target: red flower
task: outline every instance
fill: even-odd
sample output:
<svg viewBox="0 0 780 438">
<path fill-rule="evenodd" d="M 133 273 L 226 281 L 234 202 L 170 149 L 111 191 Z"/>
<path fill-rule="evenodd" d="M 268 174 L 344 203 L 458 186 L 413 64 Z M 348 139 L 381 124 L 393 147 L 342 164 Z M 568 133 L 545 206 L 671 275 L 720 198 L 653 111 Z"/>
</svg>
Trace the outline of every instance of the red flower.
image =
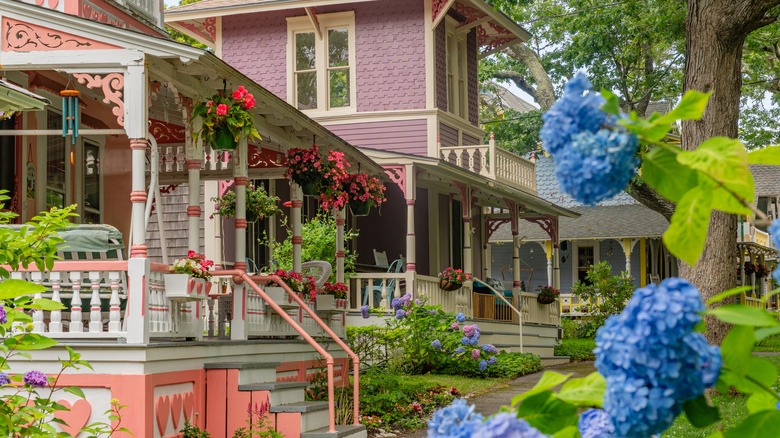
<svg viewBox="0 0 780 438">
<path fill-rule="evenodd" d="M 244 101 L 243 106 L 246 110 L 251 109 L 255 106 L 255 100 L 250 94 L 249 97 L 248 95 Z"/>
<path fill-rule="evenodd" d="M 228 110 L 228 106 L 225 104 L 219 104 L 217 107 L 217 108 L 216 112 L 218 116 L 222 116 L 226 115 Z"/>
<path fill-rule="evenodd" d="M 196 254 L 194 250 L 189 250 L 187 254 L 187 257 L 190 258 L 194 258 Z"/>
</svg>

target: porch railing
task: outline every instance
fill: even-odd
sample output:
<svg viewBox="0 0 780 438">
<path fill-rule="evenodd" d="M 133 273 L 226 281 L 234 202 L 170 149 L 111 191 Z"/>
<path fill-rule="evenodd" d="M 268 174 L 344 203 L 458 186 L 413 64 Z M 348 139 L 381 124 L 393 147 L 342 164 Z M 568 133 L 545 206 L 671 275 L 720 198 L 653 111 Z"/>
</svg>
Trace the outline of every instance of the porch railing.
<svg viewBox="0 0 780 438">
<path fill-rule="evenodd" d="M 521 292 L 522 301 L 520 308 L 523 314 L 523 320 L 527 322 L 543 324 L 556 325 L 560 325 L 560 308 L 557 302 L 549 304 L 542 304 L 537 301 L 537 294 L 526 292 Z"/>
<path fill-rule="evenodd" d="M 512 153 L 495 146 L 495 142 L 491 139 L 490 143 L 486 145 L 479 145 L 439 147 L 440 159 L 473 172 L 531 193 L 536 193 L 535 163 Z"/>
<path fill-rule="evenodd" d="M 458 313 L 462 313 L 469 318 L 473 318 L 472 289 L 472 281 L 465 282 L 461 288 L 455 291 L 444 291 L 439 287 L 440 281 L 438 277 L 434 277 L 419 275 L 417 277 L 417 290 L 421 296 L 426 297 L 429 304 L 442 306 L 442 309 L 448 312 Z"/>
<path fill-rule="evenodd" d="M 122 4 L 134 12 L 146 18 L 157 26 L 161 28 L 163 27 L 162 13 L 160 7 L 160 2 L 155 0 L 117 0 L 117 3 Z"/>
</svg>

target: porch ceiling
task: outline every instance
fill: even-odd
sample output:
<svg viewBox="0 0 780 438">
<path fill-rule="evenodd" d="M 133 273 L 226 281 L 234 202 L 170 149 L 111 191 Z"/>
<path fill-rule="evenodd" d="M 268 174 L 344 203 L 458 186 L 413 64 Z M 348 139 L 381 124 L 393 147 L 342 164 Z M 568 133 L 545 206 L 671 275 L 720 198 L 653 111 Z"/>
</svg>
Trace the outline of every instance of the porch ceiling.
<svg viewBox="0 0 780 438">
<path fill-rule="evenodd" d="M 41 110 L 52 103 L 48 99 L 33 93 L 23 88 L 13 84 L 0 78 L 0 112 L 21 111 L 36 111 Z"/>
</svg>

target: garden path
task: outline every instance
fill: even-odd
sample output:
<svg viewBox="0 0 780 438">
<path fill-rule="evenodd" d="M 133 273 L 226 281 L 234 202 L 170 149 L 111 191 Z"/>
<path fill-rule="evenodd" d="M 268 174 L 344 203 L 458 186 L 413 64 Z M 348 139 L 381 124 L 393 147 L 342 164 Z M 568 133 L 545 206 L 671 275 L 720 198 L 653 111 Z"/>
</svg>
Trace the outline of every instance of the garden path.
<svg viewBox="0 0 780 438">
<path fill-rule="evenodd" d="M 501 406 L 509 405 L 513 397 L 532 388 L 542 375 L 542 371 L 520 377 L 510 382 L 505 386 L 500 387 L 493 391 L 468 399 L 468 403 L 476 405 L 476 411 L 486 416 L 494 414 L 498 412 Z M 548 367 L 546 367 L 544 371 L 550 370 L 562 373 L 573 373 L 575 377 L 583 377 L 595 371 L 594 364 L 591 360 L 587 362 L 577 362 Z M 411 434 L 403 434 L 408 438 L 422 438 L 426 437 L 427 429 L 423 429 Z"/>
</svg>

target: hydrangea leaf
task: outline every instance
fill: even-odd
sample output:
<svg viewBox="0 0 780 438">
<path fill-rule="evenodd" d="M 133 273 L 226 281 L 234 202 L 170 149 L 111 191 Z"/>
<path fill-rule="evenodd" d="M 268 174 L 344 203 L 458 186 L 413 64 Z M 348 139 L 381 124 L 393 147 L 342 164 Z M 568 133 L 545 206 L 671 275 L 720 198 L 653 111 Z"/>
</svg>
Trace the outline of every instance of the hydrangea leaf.
<svg viewBox="0 0 780 438">
<path fill-rule="evenodd" d="M 749 413 L 753 414 L 761 411 L 772 410 L 776 410 L 778 401 L 776 397 L 770 394 L 765 391 L 761 391 L 753 394 L 748 398 L 746 403 Z"/>
<path fill-rule="evenodd" d="M 735 428 L 726 431 L 725 438 L 764 438 L 774 436 L 780 428 L 780 411 L 776 410 L 774 411 L 762 411 L 751 415 Z"/>
<path fill-rule="evenodd" d="M 756 342 L 760 342 L 766 338 L 773 335 L 780 334 L 780 326 L 774 326 L 772 327 L 765 327 L 756 329 L 754 333 L 755 333 Z"/>
<path fill-rule="evenodd" d="M 686 416 L 692 425 L 698 428 L 702 428 L 719 421 L 721 417 L 717 408 L 709 404 L 705 396 L 701 394 L 698 398 L 686 401 L 683 406 Z"/>
<path fill-rule="evenodd" d="M 724 367 L 729 369 L 737 373 L 742 373 L 747 367 L 752 354 L 752 349 L 755 342 L 755 334 L 751 327 L 743 325 L 737 325 L 730 330 L 728 334 L 724 339 L 722 343 L 721 349 Z"/>
<path fill-rule="evenodd" d="M 553 396 L 552 392 L 547 390 L 528 397 L 523 402 L 518 408 L 517 413 L 518 417 L 525 419 L 529 424 L 545 434 L 554 434 L 570 426 L 576 426 L 578 420 L 576 407 Z"/>
<path fill-rule="evenodd" d="M 542 376 L 534 387 L 527 391 L 512 398 L 512 405 L 515 405 L 521 401 L 526 399 L 536 394 L 538 394 L 553 388 L 566 382 L 573 374 L 563 374 L 552 371 L 545 371 Z"/>
<path fill-rule="evenodd" d="M 611 91 L 606 89 L 602 89 L 600 93 L 605 100 L 605 103 L 600 107 L 605 113 L 616 115 L 620 115 L 619 98 Z"/>
<path fill-rule="evenodd" d="M 730 324 L 741 325 L 753 327 L 763 327 L 776 326 L 780 324 L 772 315 L 761 309 L 748 307 L 737 304 L 730 304 L 708 310 L 706 314 L 714 315 L 719 319 Z"/>
<path fill-rule="evenodd" d="M 558 398 L 579 407 L 600 407 L 602 406 L 606 389 L 606 381 L 598 372 L 594 372 L 585 377 L 573 379 L 565 383 L 557 395 Z"/>
<path fill-rule="evenodd" d="M 553 438 L 576 438 L 580 437 L 579 431 L 577 426 L 569 426 L 557 432 L 553 436 Z"/>
<path fill-rule="evenodd" d="M 81 398 L 82 399 L 86 399 L 85 395 L 82 389 L 78 387 L 74 386 L 70 386 L 72 387 L 67 387 L 63 388 L 64 391 L 75 395 Z"/>
<path fill-rule="evenodd" d="M 43 298 L 39 299 L 34 299 L 33 302 L 26 308 L 43 310 L 47 311 L 58 310 L 62 310 L 66 307 L 61 303 L 49 299 Z"/>
<path fill-rule="evenodd" d="M 704 93 L 694 90 L 688 90 L 683 96 L 680 102 L 672 110 L 655 121 L 658 123 L 673 123 L 678 120 L 697 120 L 701 118 L 708 102 L 711 93 Z"/>
<path fill-rule="evenodd" d="M 15 279 L 9 279 L 0 283 L 0 300 L 7 300 L 26 295 L 33 295 L 39 293 L 45 292 L 46 288 L 40 285 L 23 280 Z"/>
<path fill-rule="evenodd" d="M 711 191 L 703 190 L 700 185 L 695 188 L 688 191 L 681 199 L 671 219 L 669 227 L 663 236 L 663 241 L 671 253 L 692 266 L 696 264 L 704 248 L 709 224 L 711 210 L 710 206 L 711 198 Z"/>
<path fill-rule="evenodd" d="M 740 197 L 745 203 L 752 204 L 754 200 L 754 181 L 747 162 L 747 153 L 742 144 L 738 140 L 725 137 L 713 137 L 703 142 L 695 151 L 684 151 L 677 154 L 677 161 L 701 172 L 699 179 L 700 185 L 712 193 L 712 208 L 730 213 L 741 214 L 750 214 L 751 212 L 735 195 Z"/>
<path fill-rule="evenodd" d="M 49 348 L 57 344 L 56 340 L 39 335 L 37 334 L 27 333 L 19 336 L 6 338 L 4 343 L 7 347 L 16 349 L 17 350 L 23 350 L 27 351 L 34 350 L 41 350 Z"/>
<path fill-rule="evenodd" d="M 780 165 L 780 146 L 769 146 L 764 148 L 753 151 L 748 154 L 748 163 L 751 164 L 778 165 Z"/>
<path fill-rule="evenodd" d="M 731 296 L 738 295 L 744 292 L 751 291 L 753 290 L 752 286 L 738 286 L 740 287 L 733 288 L 720 293 L 714 296 L 707 301 L 706 305 L 711 305 L 722 301 L 727 298 Z"/>
<path fill-rule="evenodd" d="M 676 154 L 664 148 L 656 147 L 644 156 L 641 170 L 643 179 L 646 182 L 663 196 L 674 202 L 679 202 L 685 193 L 696 186 L 698 182 L 697 171 L 687 166 L 680 164 L 676 158 Z"/>
</svg>

